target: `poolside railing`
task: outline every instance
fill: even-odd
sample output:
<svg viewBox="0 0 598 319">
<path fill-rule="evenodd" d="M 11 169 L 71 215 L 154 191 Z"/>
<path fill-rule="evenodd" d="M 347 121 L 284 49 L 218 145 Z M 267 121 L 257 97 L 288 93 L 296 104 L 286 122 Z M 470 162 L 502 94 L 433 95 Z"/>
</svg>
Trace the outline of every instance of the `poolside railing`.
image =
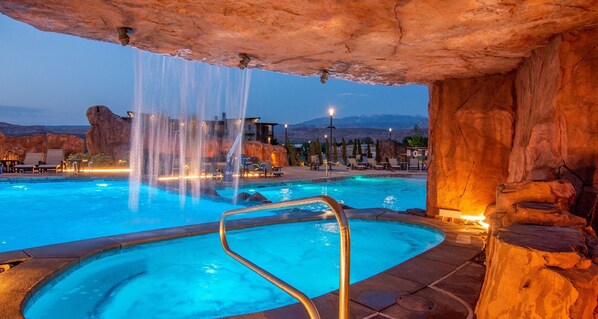
<svg viewBox="0 0 598 319">
<path fill-rule="evenodd" d="M 339 225 L 340 239 L 340 273 L 339 296 L 339 319 L 349 319 L 350 273 L 350 232 L 348 220 L 341 205 L 332 198 L 328 196 L 316 196 L 301 199 L 261 205 L 227 211 L 221 216 L 219 231 L 221 244 L 227 254 L 281 289 L 299 301 L 307 311 L 311 319 L 320 319 L 320 315 L 312 300 L 303 293 L 289 284 L 243 257 L 230 249 L 226 235 L 226 219 L 230 216 L 268 210 L 274 210 L 293 207 L 316 204 L 320 203 L 326 205 L 331 208 Z"/>
</svg>

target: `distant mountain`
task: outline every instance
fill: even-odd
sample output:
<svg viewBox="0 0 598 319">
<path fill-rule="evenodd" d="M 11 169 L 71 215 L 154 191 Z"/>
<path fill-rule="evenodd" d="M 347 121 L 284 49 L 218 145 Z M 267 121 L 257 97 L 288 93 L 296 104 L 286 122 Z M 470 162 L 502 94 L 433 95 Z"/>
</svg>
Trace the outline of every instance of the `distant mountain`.
<svg viewBox="0 0 598 319">
<path fill-rule="evenodd" d="M 67 134 L 74 135 L 80 137 L 84 137 L 86 133 L 90 127 L 89 125 L 82 125 L 72 126 L 68 125 L 60 126 L 54 126 L 36 125 L 26 126 L 10 124 L 11 123 L 0 122 L 0 132 L 1 132 L 8 136 L 24 136 L 36 134 L 44 134 L 48 133 Z"/>
<path fill-rule="evenodd" d="M 337 128 L 370 128 L 385 129 L 392 128 L 393 130 L 410 129 L 417 125 L 421 128 L 428 128 L 428 118 L 423 116 L 405 115 L 379 114 L 378 115 L 360 116 L 353 116 L 333 119 L 333 125 Z M 322 117 L 292 125 L 294 128 L 301 127 L 325 127 L 329 125 L 330 117 Z"/>
</svg>

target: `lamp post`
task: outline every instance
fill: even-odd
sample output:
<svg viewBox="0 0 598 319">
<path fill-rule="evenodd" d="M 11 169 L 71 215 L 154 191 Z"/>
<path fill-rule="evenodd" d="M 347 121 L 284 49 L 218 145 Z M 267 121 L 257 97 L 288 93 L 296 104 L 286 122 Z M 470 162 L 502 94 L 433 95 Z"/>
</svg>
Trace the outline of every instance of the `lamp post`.
<svg viewBox="0 0 598 319">
<path fill-rule="evenodd" d="M 287 132 L 288 124 L 286 124 L 284 125 L 285 131 L 285 139 L 284 143 L 286 144 L 288 138 L 287 136 Z"/>
<path fill-rule="evenodd" d="M 333 143 L 333 129 L 335 128 L 333 125 L 333 120 L 334 110 L 333 108 L 329 108 L 330 122 L 329 127 L 328 127 L 330 131 L 330 144 Z M 332 150 L 332 149 L 329 145 L 328 150 L 328 160 L 330 167 L 331 170 L 332 168 L 330 157 Z"/>
<path fill-rule="evenodd" d="M 392 132 L 392 128 L 389 128 L 389 140 L 393 139 L 391 137 Z"/>
</svg>

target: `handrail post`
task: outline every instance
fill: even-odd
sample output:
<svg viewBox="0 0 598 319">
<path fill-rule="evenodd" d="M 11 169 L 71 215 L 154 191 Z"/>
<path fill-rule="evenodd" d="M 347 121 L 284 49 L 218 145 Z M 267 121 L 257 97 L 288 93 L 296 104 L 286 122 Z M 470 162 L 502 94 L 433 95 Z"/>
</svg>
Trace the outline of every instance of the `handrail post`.
<svg viewBox="0 0 598 319">
<path fill-rule="evenodd" d="M 312 300 L 304 294 L 284 281 L 263 269 L 230 249 L 226 236 L 226 218 L 233 215 L 244 214 L 259 211 L 277 209 L 319 203 L 329 206 L 332 210 L 339 226 L 340 240 L 340 261 L 339 304 L 339 319 L 349 319 L 350 279 L 350 230 L 347 218 L 341 205 L 332 198 L 328 196 L 316 196 L 295 200 L 261 205 L 227 211 L 222 216 L 220 221 L 219 230 L 221 244 L 226 253 L 244 265 L 298 300 L 306 309 L 311 319 L 320 319 L 319 314 Z"/>
</svg>

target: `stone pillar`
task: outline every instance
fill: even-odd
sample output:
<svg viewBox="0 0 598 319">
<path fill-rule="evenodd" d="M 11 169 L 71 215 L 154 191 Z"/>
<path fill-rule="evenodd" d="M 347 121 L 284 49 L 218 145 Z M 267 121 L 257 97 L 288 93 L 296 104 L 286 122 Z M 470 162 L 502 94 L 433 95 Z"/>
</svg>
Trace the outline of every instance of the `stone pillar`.
<svg viewBox="0 0 598 319">
<path fill-rule="evenodd" d="M 594 217 L 594 228 L 598 228 L 598 218 L 592 208 L 595 202 L 598 185 L 598 96 L 598 32 L 598 26 L 590 29 L 566 33 L 557 36 L 545 47 L 536 50 L 518 69 L 515 83 L 517 95 L 517 118 L 515 129 L 514 144 L 509 163 L 509 182 L 517 182 L 530 180 L 532 171 L 539 168 L 551 168 L 560 177 L 572 181 L 578 195 L 573 212 L 590 220 Z"/>
<path fill-rule="evenodd" d="M 496 186 L 506 181 L 508 173 L 508 161 L 512 144 L 515 108 L 514 85 L 515 74 L 513 72 L 505 75 L 491 75 L 478 78 L 452 79 L 432 83 L 430 87 L 429 124 L 430 150 L 428 158 L 429 168 L 427 188 L 427 215 L 437 215 L 439 208 L 459 210 L 465 215 L 482 215 L 487 206 L 495 201 Z"/>
</svg>

